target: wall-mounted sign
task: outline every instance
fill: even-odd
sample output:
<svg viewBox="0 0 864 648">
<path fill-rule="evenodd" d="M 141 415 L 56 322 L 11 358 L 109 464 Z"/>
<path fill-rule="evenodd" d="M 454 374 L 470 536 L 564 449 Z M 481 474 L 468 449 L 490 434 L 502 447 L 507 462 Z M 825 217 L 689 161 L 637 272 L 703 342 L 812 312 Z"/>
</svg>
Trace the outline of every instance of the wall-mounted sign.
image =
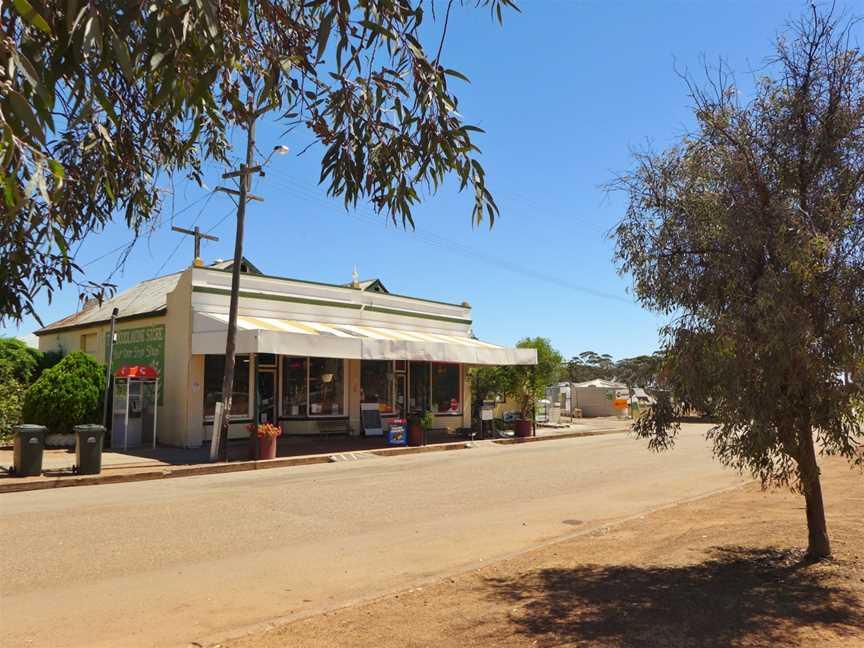
<svg viewBox="0 0 864 648">
<path fill-rule="evenodd" d="M 159 384 L 158 404 L 163 405 L 164 381 L 165 338 L 165 325 L 155 325 L 151 326 L 117 330 L 111 367 L 112 373 L 117 371 L 123 365 L 146 365 L 155 368 L 160 377 Z M 105 339 L 106 359 L 110 333 L 105 333 Z"/>
</svg>

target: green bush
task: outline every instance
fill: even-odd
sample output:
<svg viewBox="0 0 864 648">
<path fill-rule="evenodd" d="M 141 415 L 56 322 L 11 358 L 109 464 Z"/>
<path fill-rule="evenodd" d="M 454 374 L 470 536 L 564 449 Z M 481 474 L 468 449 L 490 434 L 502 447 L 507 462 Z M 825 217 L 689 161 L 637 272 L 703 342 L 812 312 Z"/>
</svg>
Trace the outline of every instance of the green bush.
<svg viewBox="0 0 864 648">
<path fill-rule="evenodd" d="M 74 352 L 66 357 L 53 367 L 46 369 L 25 394 L 23 410 L 23 417 L 26 422 L 46 425 L 51 433 L 62 433 L 71 432 L 73 425 L 100 422 L 104 395 L 105 383 L 104 367 L 100 366 L 93 358 L 82 352 Z"/>
<path fill-rule="evenodd" d="M 12 427 L 21 422 L 21 417 L 24 393 L 24 389 L 8 367 L 0 366 L 0 443 L 9 443 L 12 439 Z"/>
<path fill-rule="evenodd" d="M 19 384 L 28 385 L 38 376 L 43 359 L 41 352 L 36 349 L 29 347 L 22 341 L 14 338 L 0 338 L 0 367 L 8 369 Z"/>
</svg>

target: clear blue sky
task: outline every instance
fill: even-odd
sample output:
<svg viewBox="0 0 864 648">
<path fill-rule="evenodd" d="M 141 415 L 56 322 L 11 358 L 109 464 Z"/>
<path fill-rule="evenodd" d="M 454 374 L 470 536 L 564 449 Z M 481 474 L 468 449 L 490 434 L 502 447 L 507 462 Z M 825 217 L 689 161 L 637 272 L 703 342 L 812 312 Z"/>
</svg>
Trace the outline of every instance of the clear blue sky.
<svg viewBox="0 0 864 648">
<path fill-rule="evenodd" d="M 618 276 L 611 260 L 612 244 L 605 236 L 623 210 L 622 196 L 607 195 L 601 186 L 630 165 L 630 150 L 647 145 L 664 148 L 692 124 L 686 88 L 674 69 L 699 72 L 701 57 L 726 59 L 738 75 L 739 85 L 746 93 L 754 70 L 762 64 L 779 29 L 806 8 L 805 3 L 789 1 L 615 1 L 520 0 L 522 13 L 508 15 L 502 28 L 483 10 L 464 9 L 454 13 L 443 62 L 469 75 L 471 85 L 457 84 L 464 116 L 487 131 L 476 140 L 502 215 L 493 228 L 470 226 L 470 197 L 447 187 L 416 210 L 416 233 L 395 228 L 364 205 L 351 215 L 317 185 L 320 151 L 276 157 L 254 190 L 267 201 L 252 204 L 248 215 L 245 253 L 264 273 L 329 282 L 349 282 L 354 263 L 363 278 L 379 277 L 392 292 L 454 302 L 469 301 L 474 308 L 475 333 L 482 339 L 510 345 L 523 336 L 547 336 L 566 358 L 588 349 L 622 358 L 656 350 L 660 317 L 643 310 L 627 293 L 629 281 Z M 182 269 L 192 260 L 192 240 L 169 232 L 173 213 L 174 225 L 212 228 L 221 241 L 204 245 L 205 262 L 233 255 L 233 205 L 221 194 L 204 201 L 205 191 L 179 180 L 157 230 L 138 244 L 116 281 L 122 290 L 142 280 Z M 89 264 L 131 237 L 121 225 L 89 238 L 77 254 L 89 280 L 102 281 L 113 268 L 117 253 Z M 49 301 L 41 298 L 39 312 L 46 324 L 77 309 L 77 291 L 69 287 Z M 258 131 L 262 152 L 281 142 L 299 152 L 310 140 L 304 132 L 281 140 L 279 126 L 267 124 Z M 33 319 L 6 330 L 7 335 L 24 335 L 38 327 Z M 211 167 L 210 186 L 217 184 L 218 168 Z"/>
</svg>

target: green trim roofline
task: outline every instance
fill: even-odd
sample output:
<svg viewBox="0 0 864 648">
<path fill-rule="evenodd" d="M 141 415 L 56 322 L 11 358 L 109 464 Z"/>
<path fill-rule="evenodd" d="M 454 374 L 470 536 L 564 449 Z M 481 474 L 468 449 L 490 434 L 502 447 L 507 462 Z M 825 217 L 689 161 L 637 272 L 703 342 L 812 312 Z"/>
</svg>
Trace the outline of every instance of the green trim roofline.
<svg viewBox="0 0 864 648">
<path fill-rule="evenodd" d="M 54 327 L 50 325 L 48 327 L 36 330 L 33 334 L 38 337 L 46 335 L 74 330 L 101 326 L 110 323 L 110 318 L 106 318 L 89 322 Z M 125 316 L 120 315 L 115 319 L 118 323 L 150 318 L 155 317 L 164 316 L 167 311 L 167 307 L 163 306 L 157 310 Z"/>
<path fill-rule="evenodd" d="M 238 295 L 243 298 L 260 299 L 323 306 L 328 306 L 407 316 L 412 317 L 461 324 L 471 324 L 472 320 L 468 319 L 421 313 L 377 306 L 307 298 L 291 297 L 284 295 L 240 290 Z M 230 289 L 225 289 L 202 286 L 192 286 L 192 292 L 230 296 Z"/>
<path fill-rule="evenodd" d="M 348 290 L 357 290 L 341 284 L 337 284 L 292 278 L 272 275 L 260 274 L 246 276 L 286 281 L 312 285 L 337 288 Z M 403 295 L 387 291 L 386 295 L 396 297 L 430 303 L 461 308 L 466 308 L 465 304 L 455 304 L 455 303 Z M 232 270 L 207 267 L 197 268 L 195 270 L 203 270 L 226 273 L 231 273 Z"/>
</svg>

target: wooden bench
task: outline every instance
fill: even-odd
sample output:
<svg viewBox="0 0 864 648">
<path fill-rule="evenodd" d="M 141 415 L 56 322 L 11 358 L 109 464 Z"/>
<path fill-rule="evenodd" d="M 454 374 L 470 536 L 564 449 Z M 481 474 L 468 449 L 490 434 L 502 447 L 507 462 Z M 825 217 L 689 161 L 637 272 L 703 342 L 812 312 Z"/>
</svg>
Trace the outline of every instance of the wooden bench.
<svg viewBox="0 0 864 648">
<path fill-rule="evenodd" d="M 320 420 L 316 422 L 318 433 L 327 438 L 331 435 L 348 435 L 352 434 L 353 430 L 350 425 L 348 420 Z"/>
</svg>

